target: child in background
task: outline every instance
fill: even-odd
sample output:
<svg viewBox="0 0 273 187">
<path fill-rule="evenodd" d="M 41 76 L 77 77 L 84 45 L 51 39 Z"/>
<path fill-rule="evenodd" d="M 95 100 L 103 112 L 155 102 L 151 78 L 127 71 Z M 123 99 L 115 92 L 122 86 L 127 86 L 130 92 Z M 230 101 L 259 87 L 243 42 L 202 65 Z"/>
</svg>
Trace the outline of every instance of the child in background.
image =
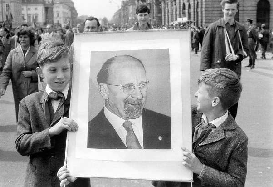
<svg viewBox="0 0 273 187">
<path fill-rule="evenodd" d="M 15 142 L 17 151 L 24 156 L 29 156 L 29 162 L 27 168 L 24 187 L 59 187 L 59 181 L 57 177 L 57 171 L 64 163 L 67 131 L 77 131 L 78 126 L 73 120 L 69 118 L 70 95 L 71 65 L 69 61 L 69 49 L 64 44 L 62 40 L 53 35 L 49 35 L 42 40 L 42 41 L 38 51 L 37 59 L 40 69 L 39 68 L 40 74 L 46 84 L 45 90 L 34 93 L 24 98 L 20 103 L 17 132 L 18 136 Z M 89 180 L 84 180 L 84 179 L 70 185 L 73 186 L 85 186 L 85 183 L 89 183 Z"/>
</svg>

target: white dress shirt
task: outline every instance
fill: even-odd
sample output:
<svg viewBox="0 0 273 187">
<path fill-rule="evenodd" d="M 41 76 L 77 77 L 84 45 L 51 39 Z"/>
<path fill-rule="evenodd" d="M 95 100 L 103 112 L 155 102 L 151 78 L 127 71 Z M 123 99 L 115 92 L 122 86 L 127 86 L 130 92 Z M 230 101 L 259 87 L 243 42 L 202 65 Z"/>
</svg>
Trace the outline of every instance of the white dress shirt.
<svg viewBox="0 0 273 187">
<path fill-rule="evenodd" d="M 51 102 L 54 110 L 54 114 L 55 113 L 59 105 L 60 101 L 60 99 L 58 100 L 53 100 L 52 98 Z M 69 83 L 62 92 L 64 94 L 64 98 L 66 99 L 68 94 L 69 88 Z M 48 84 L 47 83 L 45 90 L 48 95 L 50 92 L 56 92 L 54 91 L 50 88 Z"/>
<path fill-rule="evenodd" d="M 227 119 L 228 115 L 228 111 L 226 111 L 226 113 L 220 117 L 213 120 L 209 122 L 210 123 L 216 126 L 216 129 L 218 127 Z M 206 123 L 208 123 L 208 122 L 207 118 L 203 113 L 202 118 Z"/>
<path fill-rule="evenodd" d="M 124 144 L 125 146 L 126 144 L 126 140 L 127 132 L 125 128 L 123 126 L 123 122 L 124 124 L 125 120 L 119 117 L 111 112 L 105 107 L 104 108 L 104 113 L 106 117 L 117 133 L 120 138 Z M 142 116 L 138 117 L 140 118 L 134 119 L 129 119 L 129 120 L 132 124 L 133 130 L 141 146 L 143 147 L 143 135 L 142 120 Z"/>
</svg>

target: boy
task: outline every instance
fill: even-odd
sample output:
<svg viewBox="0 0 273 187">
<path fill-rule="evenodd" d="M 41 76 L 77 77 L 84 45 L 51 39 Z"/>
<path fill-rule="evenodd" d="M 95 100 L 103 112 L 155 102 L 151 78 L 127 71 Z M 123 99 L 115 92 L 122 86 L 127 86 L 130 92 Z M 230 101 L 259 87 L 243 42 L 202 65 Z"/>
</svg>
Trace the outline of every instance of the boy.
<svg viewBox="0 0 273 187">
<path fill-rule="evenodd" d="M 226 68 L 206 69 L 198 81 L 199 88 L 195 95 L 197 102 L 197 111 L 194 109 L 192 113 L 194 130 L 192 152 L 182 147 L 183 155 L 183 160 L 182 164 L 193 172 L 193 187 L 210 186 L 225 187 L 244 186 L 247 170 L 247 166 L 248 150 L 247 146 L 248 142 L 248 138 L 243 131 L 237 124 L 234 119 L 228 111 L 228 108 L 238 101 L 242 90 L 242 87 L 238 77 L 235 72 Z M 189 183 L 165 182 L 155 182 L 153 186 L 160 187 L 186 187 L 190 186 Z"/>
<path fill-rule="evenodd" d="M 34 93 L 24 98 L 20 103 L 17 132 L 18 136 L 15 142 L 17 151 L 24 156 L 29 156 L 30 160 L 27 169 L 24 187 L 55 187 L 59 186 L 59 181 L 56 175 L 58 170 L 64 164 L 65 150 L 65 146 L 67 131 L 77 131 L 78 126 L 72 119 L 68 118 L 70 101 L 70 95 L 71 65 L 69 62 L 69 50 L 57 36 L 49 35 L 42 40 L 42 41 L 38 51 L 37 60 L 40 67 L 40 75 L 46 84 L 45 90 Z M 81 186 L 81 184 L 74 183 L 72 186 Z M 79 180 L 78 183 L 90 181 L 85 181 Z"/>
<path fill-rule="evenodd" d="M 216 186 L 220 187 L 229 186 L 244 186 L 247 170 L 248 146 L 248 139 L 244 132 L 237 124 L 234 119 L 228 111 L 229 107 L 238 102 L 242 89 L 242 87 L 238 77 L 235 72 L 226 68 L 218 68 L 214 69 L 208 69 L 201 75 L 198 81 L 199 88 L 195 95 L 197 99 L 197 111 L 202 114 L 201 121 L 196 127 L 195 125 L 193 140 L 193 153 L 183 147 L 183 165 L 190 169 L 194 174 L 194 181 L 193 186 Z"/>
<path fill-rule="evenodd" d="M 152 29 L 152 27 L 150 23 L 149 22 L 149 18 L 150 10 L 147 5 L 141 4 L 139 5 L 138 6 L 136 10 L 137 21 L 132 28 L 128 29 L 129 30 L 145 30 Z"/>
</svg>

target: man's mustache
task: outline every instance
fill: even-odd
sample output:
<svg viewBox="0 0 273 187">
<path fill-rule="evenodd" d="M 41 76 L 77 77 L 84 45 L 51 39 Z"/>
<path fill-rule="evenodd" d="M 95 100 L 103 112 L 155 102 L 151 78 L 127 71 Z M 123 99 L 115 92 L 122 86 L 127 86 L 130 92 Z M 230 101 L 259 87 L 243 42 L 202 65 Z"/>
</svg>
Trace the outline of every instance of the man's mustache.
<svg viewBox="0 0 273 187">
<path fill-rule="evenodd" d="M 137 105 L 142 104 L 143 104 L 143 99 L 134 99 L 128 98 L 125 100 L 125 104 Z"/>
</svg>

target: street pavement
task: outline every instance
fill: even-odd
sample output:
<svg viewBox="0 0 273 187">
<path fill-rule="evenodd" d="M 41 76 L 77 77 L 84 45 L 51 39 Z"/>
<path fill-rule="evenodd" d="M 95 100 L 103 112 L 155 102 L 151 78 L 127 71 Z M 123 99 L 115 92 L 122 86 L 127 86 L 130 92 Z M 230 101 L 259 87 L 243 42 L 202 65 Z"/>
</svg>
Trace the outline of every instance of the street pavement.
<svg viewBox="0 0 273 187">
<path fill-rule="evenodd" d="M 258 58 L 255 69 L 251 70 L 248 68 L 242 68 L 242 76 L 243 92 L 239 104 L 238 115 L 236 120 L 241 127 L 246 133 L 249 139 L 249 149 L 248 172 L 245 187 L 273 187 L 273 114 L 273 60 L 271 59 L 272 53 L 267 53 L 267 60 L 260 60 L 260 54 L 258 54 Z M 0 100 L 0 187 L 23 187 L 26 165 L 29 158 L 21 156 L 16 152 L 15 147 L 16 128 L 14 104 L 11 85 L 9 85 L 5 95 Z M 200 74 L 199 69 L 199 65 L 200 53 L 197 54 L 191 53 L 191 87 L 192 103 L 195 103 L 195 99 L 193 96 L 197 88 L 197 80 Z M 127 181 L 129 182 L 124 184 L 121 186 L 134 187 L 151 187 L 150 182 L 148 181 Z M 113 186 L 120 186 L 118 180 L 116 180 L 115 184 L 111 184 L 105 179 L 103 184 L 99 181 L 102 179 L 94 179 L 92 182 L 92 187 Z M 248 59 L 243 60 L 243 66 L 248 65 Z"/>
</svg>

